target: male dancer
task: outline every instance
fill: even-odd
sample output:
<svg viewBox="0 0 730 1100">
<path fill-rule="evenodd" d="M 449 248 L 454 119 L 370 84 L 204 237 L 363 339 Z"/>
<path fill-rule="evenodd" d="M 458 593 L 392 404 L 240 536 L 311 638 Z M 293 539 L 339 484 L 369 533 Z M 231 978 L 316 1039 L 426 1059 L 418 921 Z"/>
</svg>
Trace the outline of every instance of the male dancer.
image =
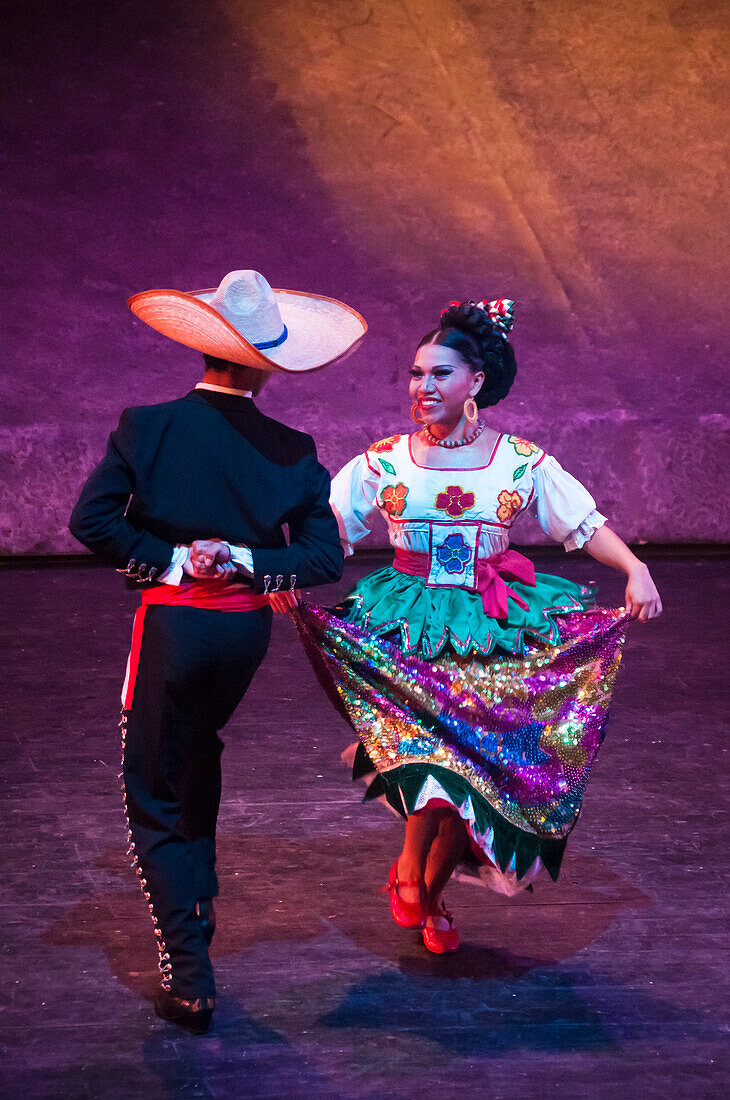
<svg viewBox="0 0 730 1100">
<path fill-rule="evenodd" d="M 360 315 L 336 300 L 288 291 L 273 291 L 260 273 L 236 270 L 225 277 L 217 290 L 193 294 L 159 290 L 135 295 L 128 303 L 137 316 L 161 332 L 204 353 L 207 367 L 202 382 L 179 400 L 124 410 L 105 455 L 84 486 L 69 525 L 74 537 L 143 587 L 142 605 L 136 615 L 123 695 L 123 778 L 130 850 L 155 927 L 163 989 L 155 1003 L 157 1014 L 201 1035 L 208 1029 L 214 1007 L 215 987 L 208 949 L 215 927 L 212 899 L 218 891 L 215 869 L 215 834 L 221 789 L 219 733 L 242 698 L 267 649 L 271 625 L 270 598 L 287 603 L 295 589 L 336 581 L 341 576 L 343 556 L 337 526 L 328 502 L 330 477 L 319 463 L 312 438 L 263 415 L 252 401 L 271 371 L 311 370 L 339 359 L 354 347 L 367 329 Z"/>
</svg>

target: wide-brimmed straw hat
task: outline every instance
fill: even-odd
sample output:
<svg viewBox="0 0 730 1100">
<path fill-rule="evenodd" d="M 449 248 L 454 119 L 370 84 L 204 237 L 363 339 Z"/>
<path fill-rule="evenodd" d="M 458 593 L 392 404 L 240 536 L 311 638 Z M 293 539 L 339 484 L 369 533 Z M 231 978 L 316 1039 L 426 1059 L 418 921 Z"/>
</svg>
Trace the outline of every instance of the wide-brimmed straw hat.
<svg viewBox="0 0 730 1100">
<path fill-rule="evenodd" d="M 367 324 L 359 313 L 339 300 L 303 292 L 271 288 L 264 276 L 254 270 L 237 270 L 227 274 L 216 289 L 188 292 L 166 289 L 156 289 L 135 294 L 127 302 L 133 313 L 152 328 L 185 345 L 217 358 L 267 371 L 304 372 L 314 370 L 336 361 L 351 351 L 367 331 Z"/>
</svg>

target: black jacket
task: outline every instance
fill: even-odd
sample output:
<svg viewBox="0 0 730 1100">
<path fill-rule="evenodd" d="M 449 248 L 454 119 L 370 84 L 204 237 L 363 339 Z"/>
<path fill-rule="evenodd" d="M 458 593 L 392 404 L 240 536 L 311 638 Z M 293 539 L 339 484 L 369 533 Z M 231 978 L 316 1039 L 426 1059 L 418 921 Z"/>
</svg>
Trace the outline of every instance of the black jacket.
<svg viewBox="0 0 730 1100">
<path fill-rule="evenodd" d="M 328 471 L 318 462 L 313 438 L 263 415 L 249 398 L 205 390 L 194 390 L 178 400 L 124 410 L 117 429 L 110 435 L 106 455 L 88 477 L 70 520 L 70 532 L 89 549 L 137 580 L 150 580 L 169 567 L 175 545 L 213 537 L 250 547 L 254 559 L 254 592 L 295 585 L 304 587 L 336 581 L 342 574 L 343 555 L 336 522 L 328 502 L 330 483 Z M 289 546 L 282 528 L 286 523 L 289 533 Z"/>
</svg>

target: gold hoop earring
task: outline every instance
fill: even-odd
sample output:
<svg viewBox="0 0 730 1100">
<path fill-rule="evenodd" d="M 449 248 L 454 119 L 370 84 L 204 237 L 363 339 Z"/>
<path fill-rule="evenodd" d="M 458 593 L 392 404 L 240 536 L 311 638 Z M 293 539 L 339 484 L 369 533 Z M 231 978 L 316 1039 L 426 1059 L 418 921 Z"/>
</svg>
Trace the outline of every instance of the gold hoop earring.
<svg viewBox="0 0 730 1100">
<path fill-rule="evenodd" d="M 473 398 L 468 398 L 464 404 L 464 415 L 469 423 L 474 423 L 477 421 L 479 413 L 478 407 Z"/>
<path fill-rule="evenodd" d="M 425 422 L 423 418 L 417 416 L 416 413 L 418 407 L 418 403 L 414 402 L 411 407 L 410 412 L 410 416 L 414 423 L 421 425 Z"/>
</svg>

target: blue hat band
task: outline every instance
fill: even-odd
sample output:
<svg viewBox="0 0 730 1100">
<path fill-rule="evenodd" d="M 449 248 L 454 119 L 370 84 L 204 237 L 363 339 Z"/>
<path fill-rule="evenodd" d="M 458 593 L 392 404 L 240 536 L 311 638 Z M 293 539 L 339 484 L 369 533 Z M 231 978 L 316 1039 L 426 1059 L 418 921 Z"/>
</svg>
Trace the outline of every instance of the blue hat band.
<svg viewBox="0 0 730 1100">
<path fill-rule="evenodd" d="M 286 325 L 284 325 L 283 331 L 279 337 L 270 341 L 258 343 L 253 343 L 254 347 L 259 350 L 264 350 L 278 346 L 284 342 L 288 335 L 288 331 Z"/>
</svg>

